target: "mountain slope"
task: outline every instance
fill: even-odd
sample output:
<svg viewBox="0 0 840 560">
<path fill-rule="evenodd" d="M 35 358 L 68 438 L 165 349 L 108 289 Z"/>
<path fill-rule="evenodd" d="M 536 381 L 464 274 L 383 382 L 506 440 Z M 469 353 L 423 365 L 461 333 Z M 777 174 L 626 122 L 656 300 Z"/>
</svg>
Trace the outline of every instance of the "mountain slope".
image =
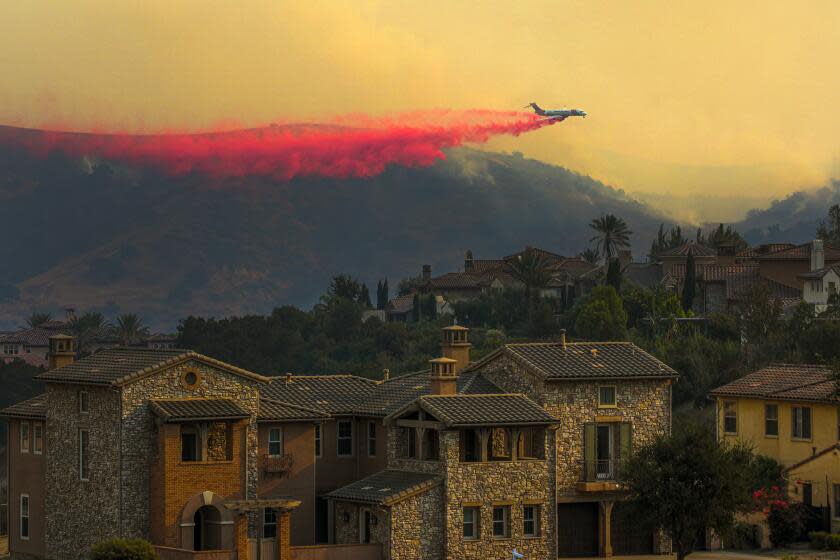
<svg viewBox="0 0 840 560">
<path fill-rule="evenodd" d="M 195 174 L 170 179 L 144 170 L 133 170 L 52 156 L 42 160 L 8 147 L 0 149 L 0 235 L 9 242 L 0 245 L 0 280 L 0 328 L 14 326 L 33 310 L 73 306 L 80 310 L 99 309 L 110 315 L 120 312 L 139 312 L 152 326 L 170 328 L 187 313 L 220 315 L 263 312 L 283 303 L 313 304 L 333 274 L 350 273 L 370 283 L 388 276 L 393 287 L 403 277 L 418 274 L 421 264 L 430 263 L 435 273 L 458 269 L 468 248 L 480 259 L 510 253 L 531 243 L 564 254 L 575 254 L 587 246 L 593 232 L 586 226 L 593 217 L 611 212 L 623 217 L 635 233 L 635 252 L 642 255 L 663 217 L 618 191 L 573 172 L 521 157 L 462 149 L 451 151 L 447 160 L 425 169 L 392 168 L 375 178 L 336 180 L 309 177 L 282 184 L 258 177 L 217 181 Z"/>
</svg>

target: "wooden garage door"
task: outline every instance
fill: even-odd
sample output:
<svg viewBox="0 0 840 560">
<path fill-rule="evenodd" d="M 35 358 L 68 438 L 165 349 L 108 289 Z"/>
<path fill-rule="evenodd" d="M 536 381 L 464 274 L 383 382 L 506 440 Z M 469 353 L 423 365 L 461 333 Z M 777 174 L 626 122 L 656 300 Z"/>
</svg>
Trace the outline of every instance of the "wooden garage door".
<svg viewBox="0 0 840 560">
<path fill-rule="evenodd" d="M 597 502 L 588 502 L 584 503 L 558 504 L 558 555 L 564 557 L 585 556 L 589 557 L 598 555 L 598 523 L 599 507 Z"/>
<path fill-rule="evenodd" d="M 618 502 L 613 506 L 611 529 L 611 540 L 614 555 L 632 555 L 653 554 L 653 535 L 652 531 L 644 529 L 636 522 L 632 518 L 625 503 Z"/>
</svg>

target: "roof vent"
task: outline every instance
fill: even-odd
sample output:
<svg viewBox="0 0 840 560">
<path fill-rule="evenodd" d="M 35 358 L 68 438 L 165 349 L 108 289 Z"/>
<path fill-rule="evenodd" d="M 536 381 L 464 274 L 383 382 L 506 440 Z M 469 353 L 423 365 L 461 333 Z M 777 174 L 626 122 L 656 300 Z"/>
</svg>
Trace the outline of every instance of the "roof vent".
<svg viewBox="0 0 840 560">
<path fill-rule="evenodd" d="M 598 349 L 596 348 L 592 348 L 590 351 L 593 358 L 597 358 L 598 354 Z"/>
</svg>

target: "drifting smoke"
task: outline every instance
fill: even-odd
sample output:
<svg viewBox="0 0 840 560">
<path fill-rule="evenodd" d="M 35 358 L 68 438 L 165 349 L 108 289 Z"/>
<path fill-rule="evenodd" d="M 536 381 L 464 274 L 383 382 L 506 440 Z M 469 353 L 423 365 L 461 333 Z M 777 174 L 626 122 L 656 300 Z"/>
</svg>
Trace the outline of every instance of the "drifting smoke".
<svg viewBox="0 0 840 560">
<path fill-rule="evenodd" d="M 528 113 L 479 110 L 463 111 L 429 111 L 396 115 L 389 118 L 358 116 L 343 117 L 324 125 L 273 125 L 263 128 L 195 134 L 174 133 L 143 135 L 56 132 L 7 129 L 0 137 L 0 142 L 22 147 L 39 156 L 57 152 L 76 157 L 92 156 L 133 166 L 154 168 L 169 175 L 181 175 L 196 172 L 219 178 L 255 175 L 287 180 L 300 176 L 320 176 L 336 178 L 373 176 L 383 172 L 388 165 L 423 167 L 445 158 L 443 149 L 469 143 L 483 143 L 498 135 L 519 135 L 553 123 Z"/>
</svg>

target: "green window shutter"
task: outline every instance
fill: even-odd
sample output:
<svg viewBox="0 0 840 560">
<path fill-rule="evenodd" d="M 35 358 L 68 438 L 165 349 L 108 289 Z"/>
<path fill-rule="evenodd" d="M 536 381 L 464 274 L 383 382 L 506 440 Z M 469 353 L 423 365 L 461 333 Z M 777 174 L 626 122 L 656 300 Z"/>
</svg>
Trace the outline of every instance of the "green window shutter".
<svg viewBox="0 0 840 560">
<path fill-rule="evenodd" d="M 619 441 L 619 458 L 622 462 L 629 458 L 632 450 L 632 424 L 628 422 L 620 423 L 619 432 L 620 430 Z"/>
<path fill-rule="evenodd" d="M 596 444 L 596 423 L 586 423 L 584 427 L 584 476 L 586 481 L 595 480 L 596 474 L 597 453 Z"/>
</svg>

